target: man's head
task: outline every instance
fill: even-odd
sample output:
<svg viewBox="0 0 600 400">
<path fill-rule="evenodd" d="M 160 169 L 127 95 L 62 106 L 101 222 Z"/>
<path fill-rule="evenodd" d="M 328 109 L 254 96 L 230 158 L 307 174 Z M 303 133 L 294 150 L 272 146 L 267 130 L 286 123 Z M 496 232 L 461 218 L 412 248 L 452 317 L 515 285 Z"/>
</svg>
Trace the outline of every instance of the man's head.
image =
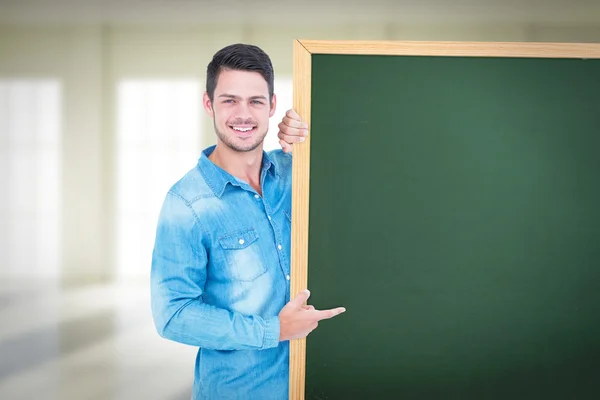
<svg viewBox="0 0 600 400">
<path fill-rule="evenodd" d="M 235 44 L 226 47 L 217 52 L 208 66 L 207 73 L 206 90 L 203 101 L 206 111 L 213 119 L 216 133 L 220 141 L 228 147 L 239 152 L 252 151 L 262 144 L 268 130 L 269 118 L 275 113 L 276 97 L 274 93 L 274 74 L 271 61 L 267 54 L 254 45 Z"/>
</svg>

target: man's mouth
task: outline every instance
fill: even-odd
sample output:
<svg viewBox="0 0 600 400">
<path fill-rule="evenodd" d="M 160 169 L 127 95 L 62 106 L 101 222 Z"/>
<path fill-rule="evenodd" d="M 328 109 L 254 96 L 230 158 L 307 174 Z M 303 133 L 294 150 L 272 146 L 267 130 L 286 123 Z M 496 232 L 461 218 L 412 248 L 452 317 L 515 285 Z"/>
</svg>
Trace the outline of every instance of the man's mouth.
<svg viewBox="0 0 600 400">
<path fill-rule="evenodd" d="M 245 125 L 247 126 L 229 126 L 237 135 L 242 136 L 248 136 L 252 134 L 255 131 L 256 127 L 254 126 L 249 126 Z"/>
</svg>

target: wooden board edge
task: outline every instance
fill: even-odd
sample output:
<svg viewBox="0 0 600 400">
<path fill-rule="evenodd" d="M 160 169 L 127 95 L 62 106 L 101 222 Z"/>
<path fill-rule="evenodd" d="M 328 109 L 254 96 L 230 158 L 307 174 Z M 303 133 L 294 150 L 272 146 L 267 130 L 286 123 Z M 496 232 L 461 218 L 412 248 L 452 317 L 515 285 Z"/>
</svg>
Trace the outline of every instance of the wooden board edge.
<svg viewBox="0 0 600 400">
<path fill-rule="evenodd" d="M 485 42 L 427 41 L 394 41 L 390 40 L 372 41 L 350 40 L 300 40 L 301 44 L 312 54 L 370 55 L 401 55 L 424 56 L 469 56 L 492 57 L 519 57 L 542 58 L 589 58 L 593 59 L 600 58 L 600 43 L 571 43 L 545 42 Z"/>
<path fill-rule="evenodd" d="M 291 270 L 290 295 L 293 299 L 298 293 L 307 288 L 308 278 L 308 239 L 310 152 L 310 122 L 311 100 L 311 54 L 297 39 L 293 44 L 293 108 L 309 127 L 309 135 L 305 142 L 295 144 L 293 148 L 292 181 L 292 220 L 291 229 L 292 233 L 291 248 Z M 306 339 L 297 339 L 290 341 L 290 353 L 289 400 L 305 400 Z"/>
<path fill-rule="evenodd" d="M 561 58 L 600 58 L 600 44 L 575 43 L 571 44 L 567 43 L 440 42 L 372 41 L 341 41 L 295 40 L 293 44 L 293 108 L 309 126 L 309 133 L 311 125 L 311 76 L 312 54 L 387 55 L 460 56 L 518 57 Z M 304 143 L 294 145 L 292 172 L 292 228 L 290 297 L 294 298 L 299 292 L 307 288 L 308 280 L 308 244 L 309 210 L 310 148 L 310 134 Z M 305 400 L 306 344 L 306 339 L 290 340 L 289 381 L 289 400 Z"/>
</svg>

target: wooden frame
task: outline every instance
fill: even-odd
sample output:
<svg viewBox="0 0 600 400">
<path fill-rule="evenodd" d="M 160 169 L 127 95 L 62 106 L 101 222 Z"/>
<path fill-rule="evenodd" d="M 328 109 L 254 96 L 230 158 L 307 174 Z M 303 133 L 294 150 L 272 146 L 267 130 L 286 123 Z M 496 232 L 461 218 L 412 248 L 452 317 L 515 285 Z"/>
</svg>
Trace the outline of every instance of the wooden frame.
<svg viewBox="0 0 600 400">
<path fill-rule="evenodd" d="M 467 42 L 413 42 L 391 41 L 336 41 L 296 40 L 293 44 L 293 108 L 311 128 L 311 67 L 313 54 L 391 55 L 438 56 L 516 57 L 533 58 L 600 58 L 600 44 L 568 43 Z M 305 142 L 294 146 L 292 203 L 293 201 L 291 256 L 291 294 L 292 298 L 301 291 L 307 288 L 308 276 L 308 239 L 310 152 L 310 134 Z M 298 339 L 290 342 L 290 381 L 289 400 L 305 400 L 306 339 Z"/>
</svg>

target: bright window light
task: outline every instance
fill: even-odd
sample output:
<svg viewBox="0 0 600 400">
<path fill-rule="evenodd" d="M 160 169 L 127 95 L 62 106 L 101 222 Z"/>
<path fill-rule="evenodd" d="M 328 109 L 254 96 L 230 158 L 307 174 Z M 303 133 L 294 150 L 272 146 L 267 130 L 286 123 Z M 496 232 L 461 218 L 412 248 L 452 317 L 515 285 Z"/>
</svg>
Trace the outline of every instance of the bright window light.
<svg viewBox="0 0 600 400">
<path fill-rule="evenodd" d="M 117 202 L 116 266 L 118 279 L 148 279 L 149 275 L 158 214 L 166 193 L 172 184 L 188 171 L 195 166 L 200 155 L 202 140 L 202 88 L 198 80 L 123 80 L 118 85 L 116 158 L 117 166 Z"/>
<path fill-rule="evenodd" d="M 0 198 L 0 273 L 18 277 L 57 278 L 60 271 L 60 253 L 61 153 L 61 131 L 62 95 L 60 82 L 56 80 L 0 79 L 0 184 L 3 189 Z"/>
</svg>

